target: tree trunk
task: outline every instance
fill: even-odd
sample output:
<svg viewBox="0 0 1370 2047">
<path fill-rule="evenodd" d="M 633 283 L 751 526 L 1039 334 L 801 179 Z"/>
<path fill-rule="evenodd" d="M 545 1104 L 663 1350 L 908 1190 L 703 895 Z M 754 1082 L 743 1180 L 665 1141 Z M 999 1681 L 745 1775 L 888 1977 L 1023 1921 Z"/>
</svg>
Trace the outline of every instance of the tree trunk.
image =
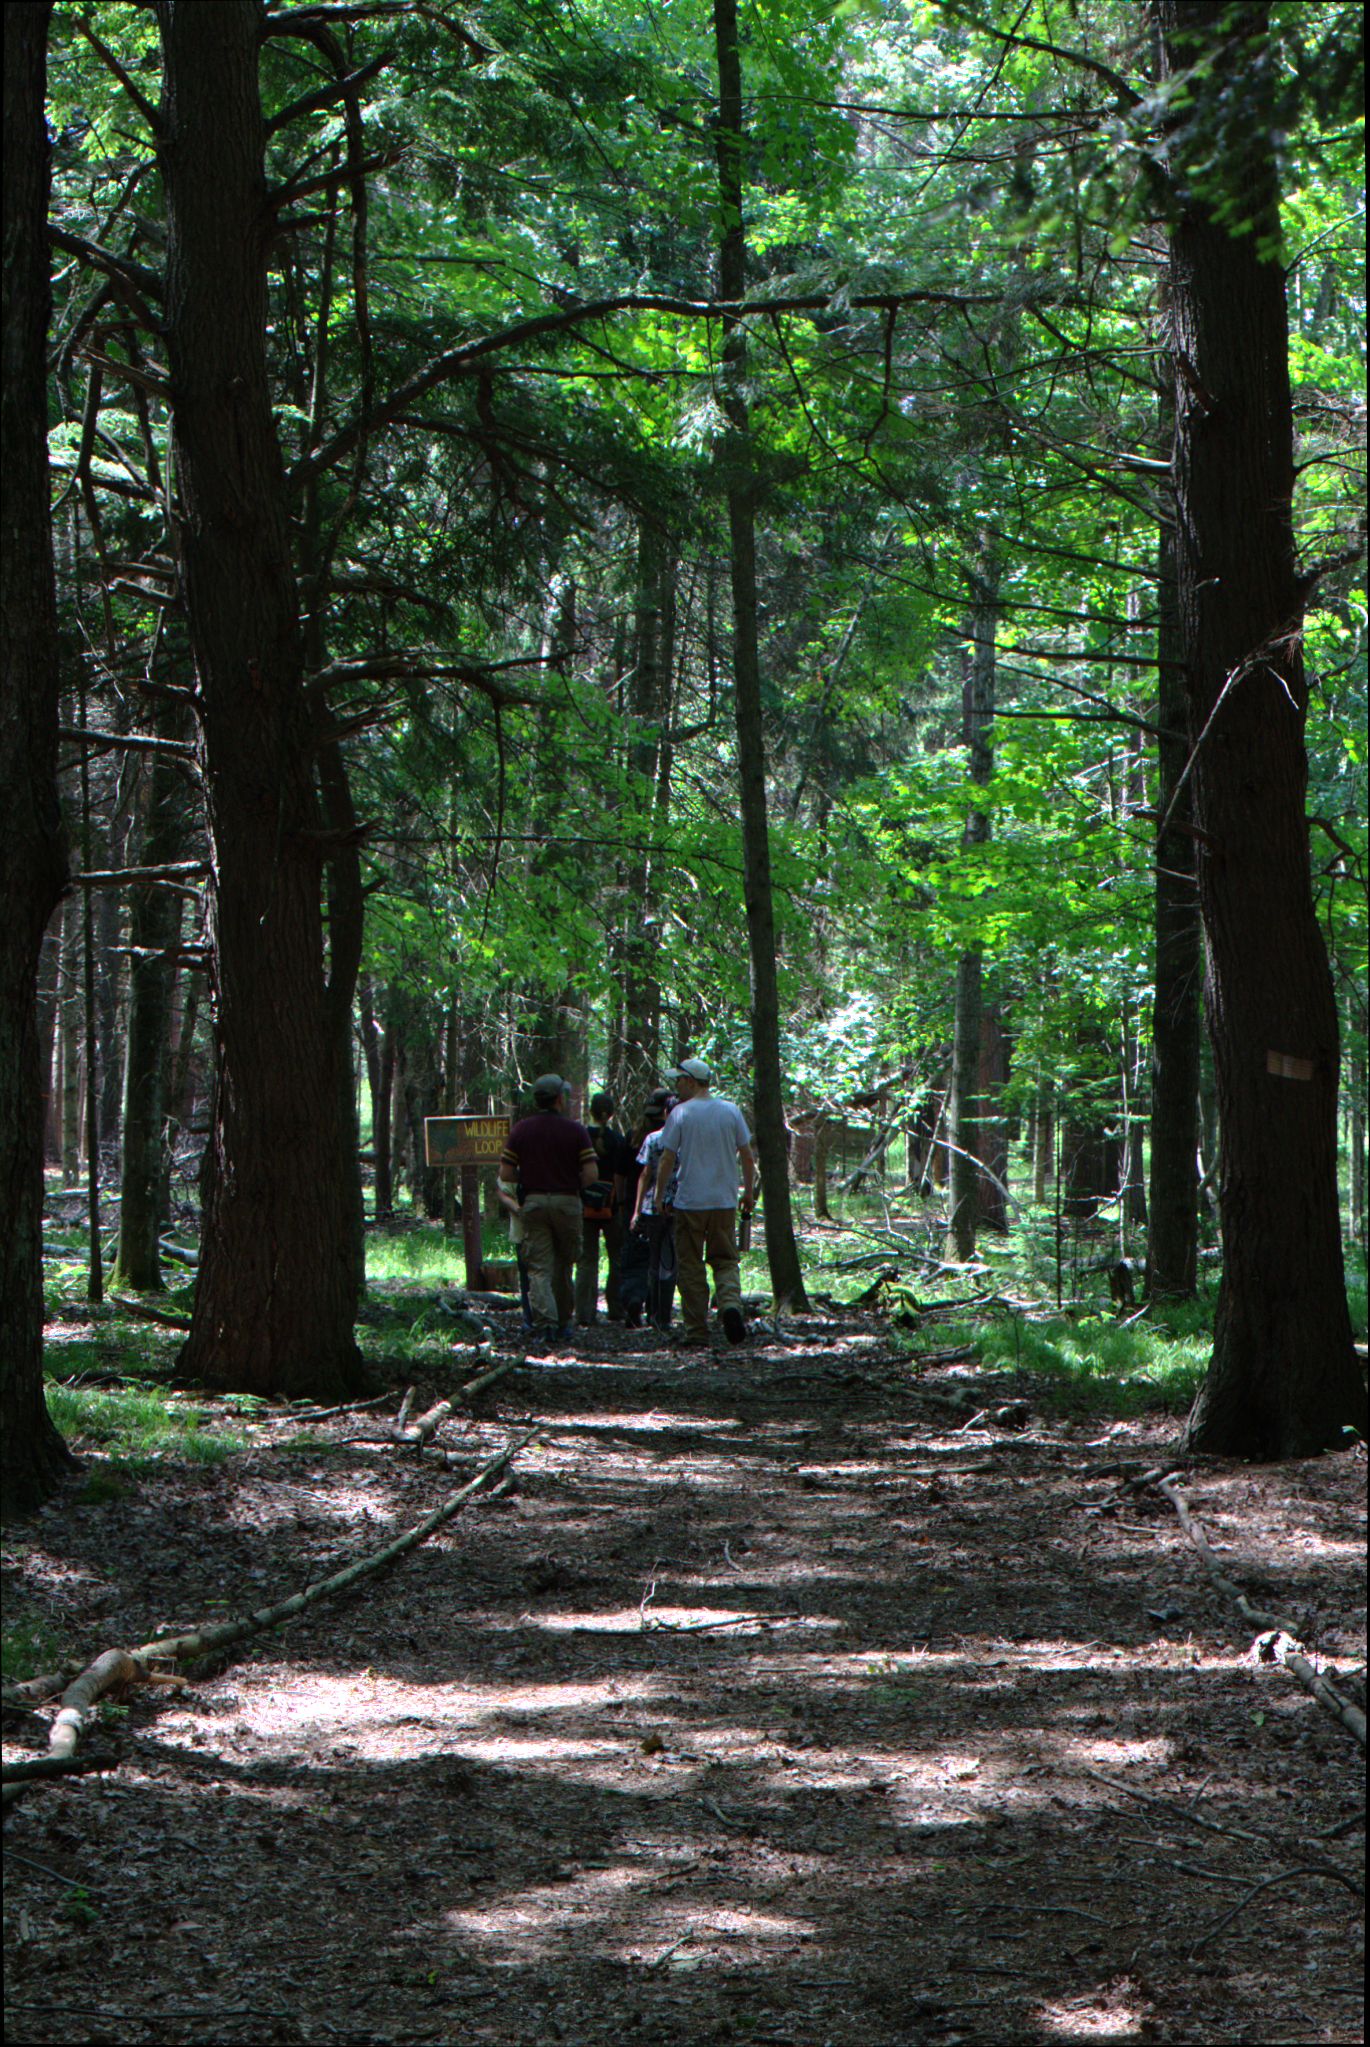
<svg viewBox="0 0 1370 2047">
<path fill-rule="evenodd" d="M 1229 1455 L 1292 1457 L 1348 1444 L 1366 1422 L 1364 1388 L 1352 1341 L 1343 1270 L 1337 1180 L 1338 1022 L 1322 934 L 1314 911 L 1305 807 L 1307 690 L 1302 659 L 1303 590 L 1296 570 L 1291 506 L 1295 479 L 1284 270 L 1280 261 L 1274 89 L 1277 69 L 1266 5 L 1204 0 L 1162 0 L 1168 71 L 1202 66 L 1171 142 L 1179 205 L 1170 238 L 1170 300 L 1176 375 L 1175 479 L 1179 605 L 1188 697 L 1200 901 L 1209 950 L 1207 1005 L 1219 1095 L 1223 1267 L 1211 1364 L 1187 1425 L 1189 1447 Z M 1244 81 L 1232 102 L 1215 82 Z"/>
<path fill-rule="evenodd" d="M 1348 1137 L 1350 1172 L 1350 1217 L 1352 1239 L 1364 1248 L 1366 1224 L 1366 1063 L 1363 1054 L 1352 1059 L 1350 1081 L 1350 1107 Z"/>
<path fill-rule="evenodd" d="M 63 1189 L 74 1187 L 79 1177 L 81 1114 L 80 1108 L 81 970 L 81 904 L 79 890 L 68 895 L 62 911 L 62 943 L 59 988 L 60 1073 L 59 1094 L 61 1173 Z"/>
<path fill-rule="evenodd" d="M 123 937 L 123 894 L 118 888 L 98 890 L 93 904 L 95 949 L 95 991 L 99 1129 L 104 1143 L 114 1138 L 120 1127 L 126 1046 L 121 1037 L 125 968 L 121 945 Z M 125 822 L 117 817 L 102 827 L 94 854 L 100 864 L 116 870 L 126 864 L 129 836 Z M 118 801 L 111 790 L 111 807 Z"/>
<path fill-rule="evenodd" d="M 660 991 L 657 975 L 658 934 L 651 848 L 659 793 L 658 782 L 671 708 L 675 655 L 676 605 L 675 591 L 676 557 L 669 538 L 645 515 L 639 522 L 638 583 L 635 659 L 629 695 L 632 729 L 628 758 L 634 800 L 625 813 L 635 844 L 625 854 L 623 912 L 619 952 L 622 1019 L 611 1055 L 612 1092 L 635 1112 L 658 1079 L 660 1064 Z"/>
<path fill-rule="evenodd" d="M 980 1074 L 983 990 L 980 950 L 973 947 L 962 954 L 957 968 L 951 1081 L 947 1118 L 949 1201 L 948 1258 L 964 1261 L 974 1256 L 980 1212 Z M 991 731 L 995 705 L 998 566 L 989 541 L 984 539 L 976 565 L 967 571 L 972 589 L 971 635 L 973 648 L 967 663 L 963 704 L 963 738 L 969 754 L 969 776 L 974 789 L 988 784 L 992 771 Z M 990 823 L 986 813 L 973 807 L 967 815 L 962 844 L 968 851 L 989 841 Z"/>
<path fill-rule="evenodd" d="M 0 1324 L 0 1512 L 6 1519 L 33 1509 L 54 1490 L 71 1458 L 45 1408 L 42 1366 L 43 1107 L 36 1000 L 38 965 L 45 927 L 62 888 L 66 866 L 56 782 L 59 678 L 47 449 L 46 341 L 50 299 L 46 221 L 49 186 L 49 149 L 44 112 L 48 4 L 4 9 L 3 140 L 3 307 L 0 326 L 4 389 L 0 390 L 0 454 L 5 478 L 0 530 L 0 796 L 0 1070 Z"/>
<path fill-rule="evenodd" d="M 801 1312 L 808 1306 L 793 1221 L 782 1088 L 776 939 L 767 812 L 766 765 L 758 644 L 755 539 L 756 492 L 745 384 L 747 351 L 744 328 L 725 318 L 722 369 L 723 409 L 729 425 L 725 449 L 733 611 L 734 695 L 744 859 L 744 886 L 751 964 L 754 1109 L 769 1271 L 774 1298 Z M 741 65 L 735 0 L 714 0 L 714 23 L 719 82 L 719 113 L 716 137 L 721 219 L 719 286 L 723 300 L 739 300 L 745 292 L 746 249 L 743 216 L 743 118 Z"/>
<path fill-rule="evenodd" d="M 1146 1290 L 1152 1300 L 1190 1298 L 1196 1290 L 1198 1235 L 1198 1123 L 1200 1091 L 1202 944 L 1189 785 L 1182 779 L 1188 756 L 1186 687 L 1180 639 L 1174 526 L 1161 527 L 1158 554 L 1158 768 L 1156 807 L 1160 821 L 1155 856 L 1155 943 L 1150 1136 L 1150 1222 Z M 1173 405 L 1166 401 L 1161 416 L 1173 425 Z"/>
<path fill-rule="evenodd" d="M 159 1233 L 163 1217 L 164 1098 L 173 975 L 168 953 L 175 945 L 180 923 L 179 898 L 154 884 L 130 889 L 131 968 L 125 1073 L 119 1235 L 112 1285 L 135 1292 L 161 1289 Z M 174 859 L 183 841 L 177 772 L 164 755 L 153 754 L 149 768 L 141 863 L 151 867 Z"/>
<path fill-rule="evenodd" d="M 828 1171 L 830 1136 L 830 1125 L 827 1117 L 820 1113 L 815 1119 L 813 1161 L 814 1215 L 816 1220 L 832 1221 L 829 1201 L 829 1178 Z"/>
<path fill-rule="evenodd" d="M 45 1164 L 57 1164 L 60 1160 L 60 1135 L 57 1125 L 56 1061 L 58 1002 L 61 956 L 60 920 L 51 919 L 42 942 L 38 978 L 37 1027 L 40 1080 L 43 1096 L 43 1153 Z"/>
<path fill-rule="evenodd" d="M 213 9 L 184 0 L 160 0 L 166 143 L 161 153 L 167 208 L 166 314 L 185 598 L 200 699 L 200 744 L 211 847 L 211 977 L 217 1056 L 199 1281 L 181 1370 L 214 1385 L 262 1394 L 331 1398 L 355 1389 L 362 1376 L 353 1331 L 358 1285 L 354 1233 L 355 1160 L 344 1110 L 350 1061 L 337 1016 L 345 990 L 327 975 L 321 879 L 338 841 L 323 827 L 313 769 L 322 734 L 307 694 L 283 465 L 274 429 L 265 353 L 268 217 L 257 65 L 263 12 L 256 0 L 221 0 Z"/>
<path fill-rule="evenodd" d="M 1045 1206 L 1050 1196 L 1050 1182 L 1053 1177 L 1056 1136 L 1051 1087 L 1045 1079 L 1038 1079 L 1033 1121 L 1033 1201 L 1039 1207 Z"/>
<path fill-rule="evenodd" d="M 951 1076 L 947 1115 L 949 1228 L 945 1254 L 948 1259 L 963 1262 L 974 1257 L 979 1216 L 978 1127 L 978 1088 L 982 987 L 981 957 L 978 949 L 962 953 L 957 964 Z"/>
<path fill-rule="evenodd" d="M 1009 1043 L 998 1001 L 982 1002 L 978 1078 L 979 1110 L 978 1155 L 984 1168 L 978 1176 L 977 1199 L 981 1226 L 999 1234 L 1007 1233 L 1009 1225 L 1007 1195 L 1009 1168 L 1009 1137 L 1002 1103 L 1009 1076 Z"/>
</svg>

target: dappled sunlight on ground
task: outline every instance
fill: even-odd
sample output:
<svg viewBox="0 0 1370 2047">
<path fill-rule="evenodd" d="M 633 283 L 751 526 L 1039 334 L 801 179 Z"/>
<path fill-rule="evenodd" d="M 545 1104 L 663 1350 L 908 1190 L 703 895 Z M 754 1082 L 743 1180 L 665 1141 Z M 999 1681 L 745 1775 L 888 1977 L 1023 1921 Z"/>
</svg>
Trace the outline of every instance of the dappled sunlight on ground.
<svg viewBox="0 0 1370 2047">
<path fill-rule="evenodd" d="M 61 1918 L 62 1890 L 39 1876 L 24 1897 L 31 1935 L 9 1949 L 30 1997 L 95 2002 L 111 1980 L 131 2009 L 216 2009 L 197 2037 L 266 2038 L 278 2004 L 302 2020 L 298 2037 L 500 2046 L 521 2038 L 586 2047 L 707 2047 L 750 2039 L 791 2047 L 1353 2037 L 1336 2008 L 1312 2031 L 1287 2023 L 1284 1985 L 1308 2001 L 1305 1952 L 1355 1976 L 1346 1907 L 1323 1888 L 1287 1885 L 1229 1930 L 1211 1977 L 1190 1965 L 1193 1938 L 1269 1867 L 1232 1826 L 1331 1825 L 1344 1814 L 1347 1770 L 1321 1715 L 1276 1671 L 1253 1668 L 1172 1522 L 1089 1465 L 1098 1450 L 1046 1425 L 998 1437 L 909 1411 L 896 1389 L 804 1380 L 799 1358 L 715 1357 L 661 1389 L 667 1358 L 564 1364 L 504 1381 L 493 1404 L 448 1426 L 449 1470 L 384 1445 L 376 1416 L 343 1418 L 326 1448 L 264 1423 L 229 1472 L 149 1479 L 138 1496 L 37 1524 L 14 1581 L 67 1613 L 122 1599 L 110 1639 L 142 1639 L 150 1615 L 235 1611 L 296 1587 L 412 1525 L 549 1407 L 507 1498 L 479 1502 L 406 1561 L 176 1692 L 135 1693 L 105 1731 L 120 1770 L 18 1808 L 11 1839 L 91 1891 L 98 1922 Z M 1248 1475 L 1204 1474 L 1233 1570 L 1259 1556 L 1272 1602 L 1304 1578 L 1348 1644 L 1360 1626 L 1354 1488 L 1331 1462 L 1307 1467 L 1282 1546 L 1253 1515 Z M 1109 1456 L 1155 1463 L 1165 1431 L 1154 1419 L 1108 1436 Z M 1218 1833 L 1187 1838 L 1186 1813 L 1216 1820 Z"/>
<path fill-rule="evenodd" d="M 1157 2037 L 1154 2019 L 1150 2018 L 1135 1990 L 1129 1995 L 1103 1990 L 1093 1997 L 1070 2000 L 1064 2003 L 1046 2002 L 1036 2008 L 1036 2023 L 1048 2040 L 1071 2041 L 1121 2041 Z"/>
<path fill-rule="evenodd" d="M 480 1951 L 526 1963 L 536 1959 L 554 1960 L 570 1946 L 593 1936 L 604 1954 L 658 1968 L 688 1947 L 691 1962 L 737 1967 L 764 1965 L 768 1950 L 813 1941 L 819 1929 L 807 1919 L 721 1900 L 670 1902 L 645 1894 L 670 1878 L 687 1876 L 698 1864 L 686 1864 L 683 1869 L 621 1867 L 577 1872 L 555 1890 L 535 1889 L 515 1894 L 488 1908 L 450 1912 L 445 1921 L 451 1930 Z"/>
</svg>

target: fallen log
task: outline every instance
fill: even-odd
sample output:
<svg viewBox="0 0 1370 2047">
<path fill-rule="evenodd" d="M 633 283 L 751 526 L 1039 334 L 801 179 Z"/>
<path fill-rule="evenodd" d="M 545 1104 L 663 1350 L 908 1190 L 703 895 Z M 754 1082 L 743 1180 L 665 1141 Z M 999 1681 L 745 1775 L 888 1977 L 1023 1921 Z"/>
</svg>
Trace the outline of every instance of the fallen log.
<svg viewBox="0 0 1370 2047">
<path fill-rule="evenodd" d="M 1215 1586 L 1234 1603 L 1245 1620 L 1259 1631 L 1254 1650 L 1258 1662 L 1277 1663 L 1290 1672 L 1305 1691 L 1342 1723 L 1363 1750 L 1367 1744 L 1367 1714 L 1340 1693 L 1330 1681 L 1312 1665 L 1294 1629 L 1277 1616 L 1252 1604 L 1221 1568 L 1203 1530 L 1193 1516 L 1186 1500 L 1169 1478 L 1159 1478 L 1157 1488 L 1170 1503 Z"/>
<path fill-rule="evenodd" d="M 189 1317 L 157 1310 L 123 1296 L 110 1295 L 111 1302 L 125 1313 L 138 1319 L 181 1332 L 188 1331 L 192 1325 Z"/>
<path fill-rule="evenodd" d="M 521 1354 L 513 1358 L 506 1360 L 466 1382 L 458 1389 L 457 1398 L 465 1400 L 472 1397 L 508 1373 L 527 1366 L 527 1355 Z"/>
</svg>

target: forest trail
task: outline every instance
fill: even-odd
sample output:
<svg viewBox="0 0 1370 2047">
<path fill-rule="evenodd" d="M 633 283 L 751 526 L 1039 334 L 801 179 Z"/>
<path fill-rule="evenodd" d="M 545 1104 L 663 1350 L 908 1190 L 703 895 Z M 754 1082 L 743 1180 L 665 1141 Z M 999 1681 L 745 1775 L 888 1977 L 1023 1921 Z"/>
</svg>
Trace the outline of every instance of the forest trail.
<svg viewBox="0 0 1370 2047">
<path fill-rule="evenodd" d="M 136 1692 L 108 1744 L 118 1770 L 30 1795 L 6 1826 L 7 1845 L 37 1863 L 6 1926 L 7 2039 L 767 2043 L 780 2047 L 951 2047 L 956 2041 L 1355 2041 L 1362 2037 L 1360 1937 L 1344 1892 L 1305 1872 L 1256 1897 L 1209 1939 L 1221 1915 L 1361 1805 L 1361 1763 L 1343 1733 L 1281 1673 L 1260 1669 L 1163 1501 L 1124 1482 L 1165 1459 L 1172 1422 L 1079 1423 L 1028 1413 L 1018 1428 L 964 1421 L 920 1394 L 874 1323 L 813 1316 L 787 1326 L 789 1341 L 683 1358 L 619 1329 L 585 1332 L 580 1356 L 531 1367 L 494 1388 L 481 1418 L 447 1435 L 475 1464 L 532 1421 L 542 1425 L 508 1497 L 478 1504 L 397 1568 L 182 1693 Z M 292 1590 L 337 1556 L 414 1522 L 452 1488 L 452 1476 L 394 1450 L 320 1442 L 366 1432 L 362 1417 L 317 1429 L 294 1451 L 264 1426 L 231 1462 L 150 1481 L 134 1500 L 54 1504 L 37 1520 L 27 1563 L 98 1647 Z M 1364 1460 L 1362 1454 L 1274 1468 L 1205 1464 L 1186 1487 L 1231 1570 L 1342 1657 L 1355 1653 L 1364 1609 Z M 956 1375 L 945 1366 L 920 1382 L 946 1394 Z M 52 1871 L 80 1881 L 79 1912 Z"/>
</svg>

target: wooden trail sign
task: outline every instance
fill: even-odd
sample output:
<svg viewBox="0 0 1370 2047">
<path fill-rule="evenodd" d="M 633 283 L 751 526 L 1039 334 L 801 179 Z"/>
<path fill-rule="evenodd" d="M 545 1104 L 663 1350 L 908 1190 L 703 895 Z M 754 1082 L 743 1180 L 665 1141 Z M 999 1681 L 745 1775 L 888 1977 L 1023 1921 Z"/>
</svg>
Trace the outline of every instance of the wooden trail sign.
<svg viewBox="0 0 1370 2047">
<path fill-rule="evenodd" d="M 425 1117 L 425 1156 L 428 1166 L 461 1170 L 460 1196 L 467 1289 L 481 1290 L 487 1282 L 483 1264 L 480 1201 L 480 1167 L 498 1164 L 512 1125 L 506 1115 L 464 1115 Z"/>
<path fill-rule="evenodd" d="M 449 1167 L 498 1163 L 511 1129 L 510 1120 L 504 1115 L 467 1115 L 425 1117 L 425 1162 L 431 1167 Z"/>
</svg>

